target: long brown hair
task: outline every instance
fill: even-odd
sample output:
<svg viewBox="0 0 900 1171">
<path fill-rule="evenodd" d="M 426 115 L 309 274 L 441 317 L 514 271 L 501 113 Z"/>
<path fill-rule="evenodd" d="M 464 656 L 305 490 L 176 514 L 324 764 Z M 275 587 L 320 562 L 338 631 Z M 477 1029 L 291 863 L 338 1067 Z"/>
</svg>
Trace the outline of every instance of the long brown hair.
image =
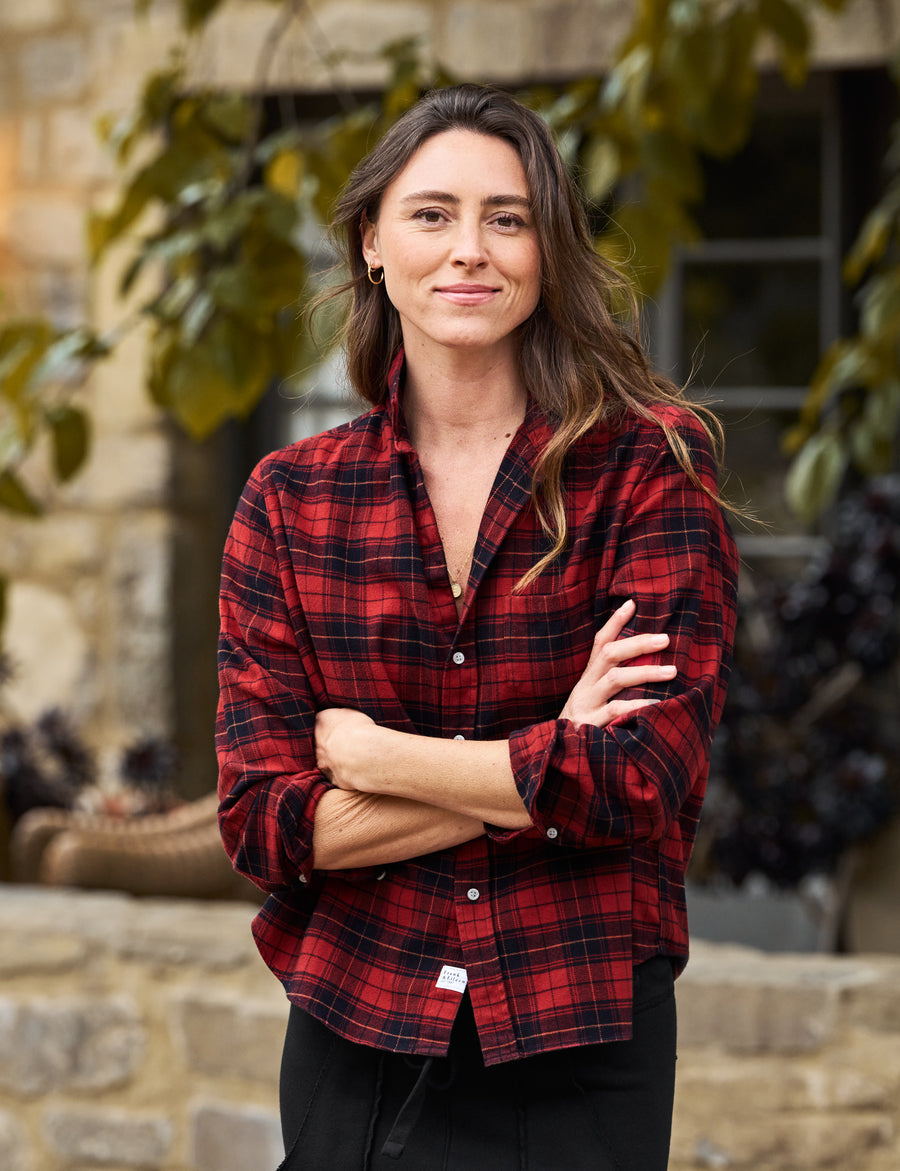
<svg viewBox="0 0 900 1171">
<path fill-rule="evenodd" d="M 681 388 L 651 370 L 636 335 L 637 305 L 629 281 L 596 253 L 583 204 L 544 120 L 504 92 L 480 85 L 463 84 L 432 91 L 404 114 L 351 174 L 335 209 L 331 231 L 351 278 L 335 293 L 350 292 L 351 303 L 344 334 L 349 379 L 361 397 L 376 406 L 387 396 L 388 371 L 402 340 L 399 316 L 381 287 L 370 283 L 362 250 L 363 222 L 376 223 L 383 193 L 425 141 L 445 131 L 462 129 L 507 141 L 517 152 L 525 172 L 542 262 L 542 285 L 539 306 L 519 328 L 519 366 L 524 386 L 550 421 L 554 434 L 541 454 L 535 470 L 533 500 L 542 526 L 552 540 L 552 547 L 518 584 L 525 585 L 560 554 L 566 543 L 567 529 L 562 478 L 566 453 L 581 436 L 600 422 L 616 428 L 629 415 L 641 415 L 660 427 L 687 475 L 701 487 L 683 437 L 651 408 L 667 402 L 695 412 L 719 456 L 722 443 L 721 425 L 712 413 L 688 403 Z"/>
</svg>

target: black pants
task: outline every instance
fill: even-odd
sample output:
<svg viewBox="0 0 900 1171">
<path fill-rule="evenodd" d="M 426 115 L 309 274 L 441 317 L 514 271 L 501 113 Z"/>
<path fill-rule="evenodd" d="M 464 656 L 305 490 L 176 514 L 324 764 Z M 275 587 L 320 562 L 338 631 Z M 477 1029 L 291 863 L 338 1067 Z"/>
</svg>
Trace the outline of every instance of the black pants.
<svg viewBox="0 0 900 1171">
<path fill-rule="evenodd" d="M 279 1171 L 454 1171 L 667 1171 L 675 1070 L 675 1010 L 672 969 L 668 960 L 658 956 L 635 969 L 634 1034 L 632 1040 L 572 1048 L 484 1068 L 468 995 L 463 997 L 447 1057 L 434 1059 L 423 1072 L 426 1059 L 387 1053 L 341 1039 L 300 1009 L 291 1007 L 281 1070 L 281 1117 L 287 1155 Z M 421 1115 L 407 1101 L 421 1091 Z M 390 1142 L 395 1158 L 382 1152 L 386 1142 L 399 1137 L 400 1143 Z"/>
</svg>

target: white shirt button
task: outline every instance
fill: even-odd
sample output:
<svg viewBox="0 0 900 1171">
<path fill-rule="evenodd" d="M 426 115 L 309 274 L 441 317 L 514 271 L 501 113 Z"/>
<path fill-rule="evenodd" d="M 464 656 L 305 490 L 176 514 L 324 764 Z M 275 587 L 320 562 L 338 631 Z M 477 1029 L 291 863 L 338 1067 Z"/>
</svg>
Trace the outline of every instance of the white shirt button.
<svg viewBox="0 0 900 1171">
<path fill-rule="evenodd" d="M 305 884 L 307 883 L 307 879 L 305 875 L 301 874 L 298 877 L 300 883 Z"/>
<path fill-rule="evenodd" d="M 559 831 L 555 827 L 551 827 L 546 830 L 546 837 L 551 840 L 555 840 L 558 836 Z"/>
<path fill-rule="evenodd" d="M 385 878 L 387 873 L 386 869 L 380 872 L 376 877 L 376 881 L 381 881 Z"/>
<path fill-rule="evenodd" d="M 465 740 L 465 736 L 462 734 L 457 734 L 452 738 L 456 741 L 461 741 Z"/>
<path fill-rule="evenodd" d="M 461 665 L 465 662 L 465 657 L 464 653 L 460 651 L 455 651 L 452 656 L 452 660 L 455 665 Z"/>
<path fill-rule="evenodd" d="M 467 892 L 467 898 L 473 902 L 478 900 L 480 896 L 480 892 L 477 888 L 471 887 Z"/>
</svg>

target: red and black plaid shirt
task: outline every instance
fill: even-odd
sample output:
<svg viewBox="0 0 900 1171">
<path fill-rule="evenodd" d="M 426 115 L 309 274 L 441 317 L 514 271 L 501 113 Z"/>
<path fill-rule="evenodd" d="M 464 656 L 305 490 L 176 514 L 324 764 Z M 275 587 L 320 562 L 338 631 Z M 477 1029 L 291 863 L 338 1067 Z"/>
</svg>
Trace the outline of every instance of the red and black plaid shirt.
<svg viewBox="0 0 900 1171">
<path fill-rule="evenodd" d="M 271 895 L 253 925 L 260 951 L 293 1000 L 345 1038 L 392 1051 L 445 1054 L 460 992 L 436 985 L 444 966 L 465 969 L 486 1063 L 496 1063 L 551 1049 L 630 1036 L 633 964 L 661 952 L 683 967 L 688 950 L 683 881 L 705 787 L 711 736 L 721 713 L 735 616 L 736 555 L 719 507 L 685 478 L 659 427 L 637 419 L 615 434 L 597 427 L 571 450 L 565 480 L 570 538 L 565 554 L 520 593 L 512 587 L 547 548 L 530 499 L 533 467 L 550 429 L 533 404 L 503 459 L 478 535 L 466 611 L 458 619 L 434 514 L 399 410 L 399 360 L 386 406 L 264 459 L 244 491 L 226 546 L 221 601 L 219 751 L 222 834 L 235 866 Z M 314 712 L 328 706 L 356 708 L 384 726 L 428 736 L 509 739 L 513 771 L 534 825 L 520 832 L 495 829 L 465 845 L 371 870 L 319 872 L 310 867 L 314 812 L 329 784 L 314 765 Z M 556 718 L 589 656 L 593 634 L 629 597 L 638 605 L 629 631 L 668 632 L 677 680 L 646 689 L 662 701 L 600 730 Z M 697 471 L 714 488 L 716 471 L 702 430 L 689 413 L 665 408 L 690 446 Z"/>
</svg>

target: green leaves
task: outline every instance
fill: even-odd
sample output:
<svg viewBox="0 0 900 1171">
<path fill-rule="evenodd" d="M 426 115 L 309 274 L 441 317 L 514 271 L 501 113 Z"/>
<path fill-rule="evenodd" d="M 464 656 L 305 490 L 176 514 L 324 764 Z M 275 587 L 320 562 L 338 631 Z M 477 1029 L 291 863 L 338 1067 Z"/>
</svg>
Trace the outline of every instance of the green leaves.
<svg viewBox="0 0 900 1171">
<path fill-rule="evenodd" d="M 644 293 L 653 294 L 664 280 L 673 248 L 697 238 L 691 209 L 703 196 L 701 156 L 727 157 L 743 147 L 751 126 L 758 87 L 758 55 L 764 41 L 774 41 L 783 74 L 791 83 L 801 83 L 807 70 L 810 38 L 806 5 L 797 0 L 749 0 L 725 6 L 712 0 L 644 0 L 638 5 L 634 25 L 593 100 L 580 82 L 567 91 L 571 111 L 556 101 L 547 120 L 555 127 L 580 134 L 579 162 L 586 192 L 594 199 L 607 201 L 620 181 L 632 177 L 627 206 L 612 209 L 612 223 L 599 242 L 602 252 L 626 261 L 633 255 L 632 276 Z"/>
<path fill-rule="evenodd" d="M 51 436 L 54 466 L 57 478 L 62 482 L 71 479 L 80 468 L 87 457 L 89 445 L 89 422 L 84 412 L 67 404 L 49 410 L 46 417 Z"/>
<path fill-rule="evenodd" d="M 813 520 L 835 496 L 839 462 L 833 448 L 840 447 L 844 457 L 844 470 L 851 467 L 867 478 L 889 472 L 895 458 L 900 427 L 900 171 L 900 152 L 892 150 L 887 157 L 894 173 L 883 197 L 866 217 L 843 266 L 844 278 L 852 285 L 869 275 L 856 296 L 860 319 L 856 335 L 834 343 L 824 355 L 813 378 L 796 426 L 785 436 L 786 451 L 797 454 L 788 479 L 788 500 L 803 518 Z M 804 486 L 812 493 L 808 502 L 801 499 Z"/>
<path fill-rule="evenodd" d="M 810 41 L 810 28 L 805 14 L 787 0 L 759 0 L 759 17 L 762 24 L 774 37 L 777 43 L 782 73 L 789 82 L 795 85 L 802 85 L 808 72 Z"/>
<path fill-rule="evenodd" d="M 37 448 L 45 436 L 49 442 L 52 468 L 57 481 L 64 482 L 74 476 L 87 458 L 89 447 L 89 423 L 85 413 L 69 401 L 80 385 L 84 362 L 98 360 L 108 352 L 107 344 L 84 328 L 55 333 L 46 321 L 23 319 L 9 321 L 0 327 L 0 507 L 28 516 L 38 516 L 42 510 L 40 503 L 27 488 L 19 469 L 24 460 Z"/>
<path fill-rule="evenodd" d="M 804 522 L 811 523 L 835 500 L 848 465 L 848 453 L 839 435 L 832 431 L 825 431 L 812 436 L 803 447 L 789 470 L 785 484 L 785 494 L 790 507 Z"/>
</svg>

